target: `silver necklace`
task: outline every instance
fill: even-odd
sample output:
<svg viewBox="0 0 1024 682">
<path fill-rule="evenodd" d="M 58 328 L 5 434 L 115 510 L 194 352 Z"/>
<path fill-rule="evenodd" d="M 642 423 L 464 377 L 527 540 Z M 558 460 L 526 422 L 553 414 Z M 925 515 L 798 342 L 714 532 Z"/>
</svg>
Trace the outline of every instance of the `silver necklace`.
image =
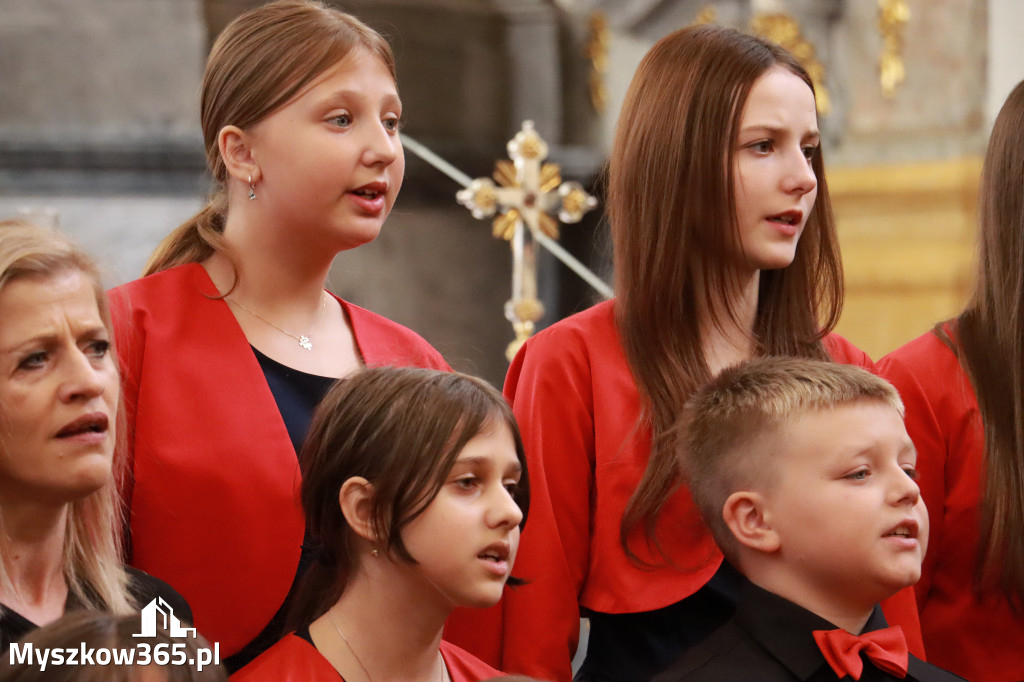
<svg viewBox="0 0 1024 682">
<path fill-rule="evenodd" d="M 312 342 L 309 336 L 304 334 L 296 335 L 282 328 L 258 314 L 254 311 L 249 309 L 236 299 L 229 297 L 225 297 L 225 299 L 235 304 L 244 311 L 273 328 L 297 340 L 300 346 L 310 352 L 313 348 Z M 326 301 L 326 295 L 321 293 L 321 306 L 320 315 L 311 333 L 315 333 L 319 327 L 322 321 L 325 309 Z"/>
<path fill-rule="evenodd" d="M 354 649 L 348 639 L 334 620 L 332 610 L 328 610 L 327 614 L 330 622 L 343 641 L 346 646 L 357 662 L 369 682 L 374 682 L 367 669 Z M 446 666 L 442 660 L 440 680 L 443 682 L 446 678 Z"/>
</svg>

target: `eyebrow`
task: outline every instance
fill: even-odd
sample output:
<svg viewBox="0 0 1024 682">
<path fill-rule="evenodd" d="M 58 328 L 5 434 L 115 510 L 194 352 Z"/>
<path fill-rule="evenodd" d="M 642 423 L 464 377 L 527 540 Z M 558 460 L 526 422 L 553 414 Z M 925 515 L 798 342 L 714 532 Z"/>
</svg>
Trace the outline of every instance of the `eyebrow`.
<svg viewBox="0 0 1024 682">
<path fill-rule="evenodd" d="M 460 457 L 455 461 L 455 465 L 463 464 L 483 466 L 484 465 L 489 465 L 493 462 L 493 458 L 482 456 L 471 456 L 469 457 Z M 521 473 L 523 469 L 521 462 L 517 460 L 512 466 L 511 470 L 515 473 Z"/>
<path fill-rule="evenodd" d="M 51 346 L 60 340 L 63 334 L 43 333 L 18 341 L 10 346 L 0 347 L 0 353 L 15 353 L 25 347 L 40 346 Z M 84 329 L 81 334 L 75 336 L 76 340 L 83 338 L 93 338 L 107 333 L 107 330 L 103 323 L 95 326 Z"/>
<path fill-rule="evenodd" d="M 757 124 L 753 125 L 741 127 L 739 133 L 762 132 L 766 132 L 773 136 L 787 135 L 791 132 L 789 129 L 767 124 Z M 805 133 L 800 137 L 805 138 L 820 138 L 820 130 L 816 128 Z"/>
<path fill-rule="evenodd" d="M 912 441 L 908 440 L 907 442 L 901 444 L 897 453 L 897 457 L 911 454 L 916 457 L 918 453 L 916 448 Z M 876 448 L 873 446 L 858 448 L 850 453 L 852 457 L 869 456 L 876 452 Z"/>
<path fill-rule="evenodd" d="M 336 91 L 325 97 L 323 103 L 330 105 L 338 105 L 347 100 L 365 100 L 367 98 L 364 92 L 360 90 L 345 89 Z M 384 96 L 383 101 L 386 105 L 396 105 L 401 106 L 401 99 L 397 93 L 389 93 Z"/>
</svg>

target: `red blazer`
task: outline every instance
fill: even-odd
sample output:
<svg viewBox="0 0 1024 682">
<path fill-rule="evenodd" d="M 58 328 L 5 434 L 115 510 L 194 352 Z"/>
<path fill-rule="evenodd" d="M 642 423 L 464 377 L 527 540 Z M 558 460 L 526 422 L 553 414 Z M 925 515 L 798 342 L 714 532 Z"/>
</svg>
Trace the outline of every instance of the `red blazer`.
<svg viewBox="0 0 1024 682">
<path fill-rule="evenodd" d="M 336 682 L 343 679 L 337 671 L 319 651 L 306 640 L 293 634 L 289 634 L 230 678 L 232 682 Z M 505 675 L 456 646 L 442 640 L 440 647 L 441 654 L 452 682 L 477 682 Z"/>
<path fill-rule="evenodd" d="M 634 613 L 662 608 L 687 598 L 707 583 L 723 559 L 686 489 L 681 489 L 668 500 L 657 521 L 658 535 L 667 554 L 682 570 L 671 568 L 635 534 L 633 548 L 639 557 L 657 566 L 647 571 L 628 559 L 618 541 L 622 514 L 647 465 L 651 434 L 635 429 L 641 402 L 615 327 L 611 300 L 554 324 L 528 341 L 514 360 L 506 378 L 505 394 L 513 406 L 524 438 L 531 486 L 531 508 L 513 573 L 530 584 L 506 591 L 501 605 L 478 616 L 462 610 L 450 618 L 445 636 L 501 669 L 549 680 L 571 680 L 570 662 L 577 645 L 580 606 L 603 613 Z M 885 604 L 888 621 L 904 625 L 917 655 L 923 653 L 912 590 L 906 590 Z M 824 341 L 835 361 L 872 367 L 869 357 L 835 334 Z"/>
<path fill-rule="evenodd" d="M 212 641 L 220 641 L 224 657 L 236 652 L 260 632 L 283 602 L 295 575 L 305 525 L 298 500 L 298 460 L 273 396 L 249 344 L 224 300 L 210 298 L 218 293 L 203 267 L 194 263 L 170 269 L 113 289 L 110 294 L 127 417 L 126 445 L 129 473 L 124 489 L 130 509 L 131 564 L 170 583 L 192 604 L 196 627 Z M 342 301 L 362 357 L 367 365 L 410 365 L 448 369 L 442 357 L 417 334 L 380 316 Z"/>
<path fill-rule="evenodd" d="M 917 586 L 922 631 L 931 662 L 968 679 L 983 681 L 1024 681 L 1024 616 L 1015 617 L 1002 595 L 989 594 L 980 602 L 973 592 L 974 564 L 977 556 L 984 453 L 984 431 L 974 391 L 955 354 L 932 333 L 927 333 L 886 356 L 878 364 L 878 371 L 898 388 L 906 408 L 905 422 L 918 453 L 919 484 L 929 512 L 930 536 L 922 577 Z"/>
</svg>

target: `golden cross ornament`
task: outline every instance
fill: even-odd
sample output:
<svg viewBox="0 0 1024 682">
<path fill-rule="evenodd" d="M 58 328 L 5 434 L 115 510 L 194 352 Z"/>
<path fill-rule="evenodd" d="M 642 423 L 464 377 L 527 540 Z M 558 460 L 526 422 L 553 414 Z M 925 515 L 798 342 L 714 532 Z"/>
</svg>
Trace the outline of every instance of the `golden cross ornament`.
<svg viewBox="0 0 1024 682">
<path fill-rule="evenodd" d="M 598 203 L 578 182 L 562 182 L 559 165 L 545 162 L 549 147 L 536 131 L 532 121 L 525 121 L 521 130 L 506 144 L 510 160 L 498 160 L 492 179 L 476 178 L 456 195 L 458 202 L 469 209 L 475 218 L 482 219 L 497 215 L 493 222 L 493 235 L 510 242 L 513 258 L 512 296 L 505 306 L 505 316 L 512 324 L 516 336 L 506 349 L 506 357 L 511 361 L 520 347 L 533 333 L 535 324 L 544 314 L 543 306 L 537 297 L 536 260 L 535 241 L 548 242 L 559 237 L 558 219 L 564 223 L 576 223 Z M 550 214 L 557 211 L 558 221 Z"/>
</svg>

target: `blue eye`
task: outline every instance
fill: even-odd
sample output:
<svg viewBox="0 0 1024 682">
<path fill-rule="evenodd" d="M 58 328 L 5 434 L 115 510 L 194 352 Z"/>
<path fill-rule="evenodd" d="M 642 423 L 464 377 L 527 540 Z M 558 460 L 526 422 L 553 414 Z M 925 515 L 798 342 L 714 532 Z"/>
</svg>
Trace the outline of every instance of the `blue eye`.
<svg viewBox="0 0 1024 682">
<path fill-rule="evenodd" d="M 391 118 L 383 119 L 383 124 L 385 128 L 388 132 L 397 132 L 403 127 L 403 123 L 400 118 L 394 117 L 396 118 Z"/>
<path fill-rule="evenodd" d="M 865 469 L 861 469 L 844 476 L 845 479 L 859 481 L 866 480 L 869 475 L 869 470 Z"/>
<path fill-rule="evenodd" d="M 345 128 L 351 126 L 352 122 L 351 116 L 346 113 L 336 116 L 332 117 L 331 121 L 335 123 L 338 127 Z"/>
</svg>

